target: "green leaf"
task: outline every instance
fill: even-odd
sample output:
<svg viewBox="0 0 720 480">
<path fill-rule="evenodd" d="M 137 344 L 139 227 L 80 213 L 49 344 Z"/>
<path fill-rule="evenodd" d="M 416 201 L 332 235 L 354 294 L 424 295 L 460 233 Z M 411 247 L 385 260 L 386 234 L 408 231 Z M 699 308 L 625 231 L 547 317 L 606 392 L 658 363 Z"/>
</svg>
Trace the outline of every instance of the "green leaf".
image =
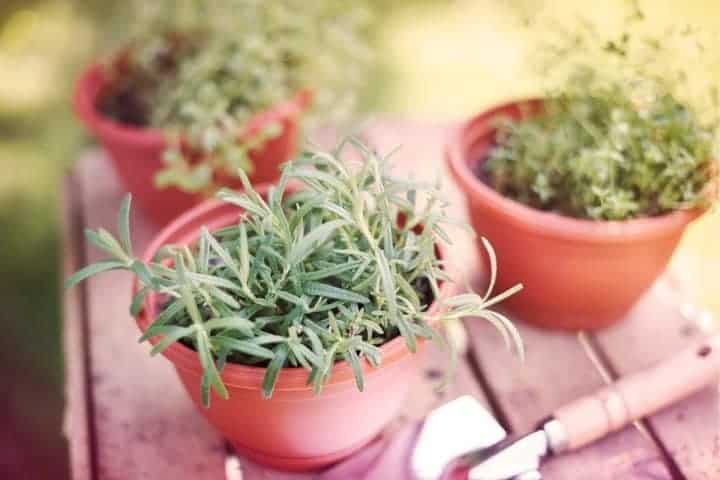
<svg viewBox="0 0 720 480">
<path fill-rule="evenodd" d="M 165 326 L 163 329 L 163 338 L 156 344 L 155 344 L 151 350 L 151 355 L 153 356 L 163 351 L 180 339 L 192 335 L 197 329 L 193 326 L 189 327 Z"/>
<path fill-rule="evenodd" d="M 157 282 L 152 273 L 145 263 L 139 260 L 134 260 L 131 265 L 130 269 L 138 278 L 143 285 L 153 288 L 157 288 Z"/>
<path fill-rule="evenodd" d="M 135 317 L 139 314 L 142 309 L 143 303 L 147 294 L 148 294 L 151 288 L 146 286 L 140 289 L 133 297 L 129 311 L 131 316 Z"/>
<path fill-rule="evenodd" d="M 234 282 L 218 276 L 211 275 L 192 272 L 186 272 L 185 274 L 187 278 L 198 284 L 209 285 L 235 291 L 240 290 L 240 286 Z"/>
<path fill-rule="evenodd" d="M 130 234 L 130 221 L 129 216 L 132 198 L 132 195 L 128 193 L 123 199 L 118 214 L 118 232 L 122 246 L 127 253 L 132 257 L 133 252 Z"/>
<path fill-rule="evenodd" d="M 319 246 L 328 240 L 332 236 L 336 229 L 348 223 L 343 220 L 334 220 L 319 226 L 303 237 L 300 241 L 293 245 L 287 256 L 287 262 L 291 267 L 301 262 L 315 250 Z"/>
<path fill-rule="evenodd" d="M 348 350 L 344 355 L 345 360 L 347 361 L 352 368 L 358 390 L 362 392 L 364 389 L 364 382 L 362 370 L 359 358 L 357 354 L 354 350 Z"/>
<path fill-rule="evenodd" d="M 288 355 L 288 347 L 286 343 L 277 345 L 274 349 L 274 356 L 266 369 L 262 384 L 262 396 L 267 399 L 271 398 L 275 387 L 280 370 L 283 368 Z"/>
<path fill-rule="evenodd" d="M 140 344 L 160 332 L 158 329 L 163 326 L 175 317 L 180 312 L 184 309 L 184 302 L 180 299 L 174 300 L 160 312 L 153 322 L 138 340 Z"/>
<path fill-rule="evenodd" d="M 340 264 L 311 272 L 304 272 L 300 273 L 300 277 L 304 280 L 318 280 L 330 277 L 334 277 L 353 269 L 360 265 L 361 261 L 351 261 L 349 262 Z"/>
<path fill-rule="evenodd" d="M 102 260 L 87 266 L 76 272 L 64 281 L 64 288 L 69 288 L 93 275 L 103 272 L 116 269 L 126 269 L 127 266 L 124 262 L 116 260 Z"/>
<path fill-rule="evenodd" d="M 313 367 L 320 368 L 324 366 L 324 363 L 322 359 L 306 346 L 301 343 L 297 342 L 293 342 L 288 344 L 291 349 L 298 359 L 299 361 L 300 358 L 307 359 L 311 363 Z M 308 365 L 302 365 L 310 370 L 313 368 Z"/>
<path fill-rule="evenodd" d="M 239 302 L 232 296 L 217 288 L 213 286 L 209 286 L 205 288 L 210 295 L 231 308 L 235 309 L 239 309 L 241 306 Z"/>
<path fill-rule="evenodd" d="M 239 270 L 243 284 L 247 284 L 249 278 L 250 266 L 250 257 L 248 245 L 247 232 L 245 224 L 241 222 L 238 228 L 239 230 L 239 245 L 238 250 L 240 266 Z"/>
<path fill-rule="evenodd" d="M 209 332 L 216 329 L 233 329 L 239 331 L 245 335 L 249 336 L 253 336 L 253 322 L 241 316 L 227 316 L 229 317 L 214 318 L 205 322 L 204 327 Z"/>
<path fill-rule="evenodd" d="M 349 290 L 318 282 L 311 281 L 306 283 L 304 286 L 304 291 L 307 295 L 318 296 L 350 302 L 365 304 L 370 302 L 370 299 L 365 296 Z"/>
<path fill-rule="evenodd" d="M 210 347 L 210 342 L 205 331 L 198 330 L 196 338 L 198 353 L 203 370 L 203 374 L 207 376 L 209 384 L 222 398 L 227 399 L 229 395 L 227 390 L 219 374 L 212 355 Z M 203 406 L 210 407 L 210 401 L 209 388 L 207 393 L 201 390 Z"/>
<path fill-rule="evenodd" d="M 97 248 L 104 251 L 121 260 L 128 260 L 120 245 L 107 231 L 100 229 L 96 232 L 90 229 L 85 229 L 84 233 L 87 240 Z"/>
<path fill-rule="evenodd" d="M 237 351 L 244 354 L 264 359 L 273 359 L 275 355 L 272 350 L 258 345 L 249 341 L 241 340 L 230 337 L 222 336 L 218 336 L 213 339 L 216 344 L 232 351 Z"/>
<path fill-rule="evenodd" d="M 187 282 L 184 265 L 180 255 L 176 253 L 175 260 L 175 265 L 178 278 L 180 292 L 185 308 L 193 322 L 198 326 L 202 326 L 203 320 L 194 297 L 192 294 L 190 286 Z"/>
</svg>

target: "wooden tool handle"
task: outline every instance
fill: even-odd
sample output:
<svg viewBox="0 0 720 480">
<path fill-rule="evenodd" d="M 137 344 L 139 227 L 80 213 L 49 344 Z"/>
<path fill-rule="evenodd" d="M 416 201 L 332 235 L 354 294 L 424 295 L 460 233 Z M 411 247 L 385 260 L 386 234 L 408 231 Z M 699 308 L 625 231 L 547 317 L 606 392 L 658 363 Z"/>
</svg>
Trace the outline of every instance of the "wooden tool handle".
<svg viewBox="0 0 720 480">
<path fill-rule="evenodd" d="M 653 367 L 622 378 L 613 384 L 591 395 L 579 399 L 558 409 L 554 414 L 555 419 L 562 425 L 566 438 L 565 449 L 575 449 L 586 445 L 637 420 L 654 413 L 700 390 L 711 383 L 720 381 L 720 334 L 716 334 L 695 347 L 686 349 Z"/>
</svg>

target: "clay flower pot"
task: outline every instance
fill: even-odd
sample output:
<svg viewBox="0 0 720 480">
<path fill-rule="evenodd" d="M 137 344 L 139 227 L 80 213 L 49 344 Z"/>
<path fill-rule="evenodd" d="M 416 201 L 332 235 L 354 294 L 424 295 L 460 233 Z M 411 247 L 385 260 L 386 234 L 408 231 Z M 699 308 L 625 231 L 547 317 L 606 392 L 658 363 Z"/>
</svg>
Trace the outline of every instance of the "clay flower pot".
<svg viewBox="0 0 720 480">
<path fill-rule="evenodd" d="M 229 392 L 229 400 L 223 400 L 213 392 L 210 407 L 206 409 L 202 405 L 199 386 L 201 381 L 202 369 L 195 351 L 177 342 L 162 352 L 172 362 L 184 386 L 198 409 L 215 428 L 224 435 L 241 454 L 259 463 L 279 469 L 296 471 L 318 469 L 346 457 L 370 442 L 397 414 L 404 402 L 420 359 L 423 341 L 418 343 L 418 353 L 412 355 L 401 336 L 381 346 L 383 363 L 376 369 L 364 360 L 362 367 L 365 380 L 364 392 L 358 392 L 350 365 L 343 361 L 335 363 L 328 382 L 320 395 L 314 395 L 312 388 L 306 384 L 308 372 L 301 368 L 285 368 L 281 370 L 272 397 L 264 400 L 260 391 L 265 368 L 228 363 L 220 374 Z M 200 227 L 204 225 L 212 231 L 237 222 L 242 209 L 224 202 L 208 201 L 185 213 L 162 230 L 143 255 L 148 262 L 164 244 L 190 244 L 197 240 Z M 157 296 L 148 295 L 142 312 L 137 319 L 138 327 L 144 332 L 157 314 Z M 441 296 L 449 295 L 453 287 L 447 282 L 441 285 Z M 439 306 L 435 301 L 428 312 L 433 314 Z M 157 343 L 157 337 L 150 342 Z"/>
<path fill-rule="evenodd" d="M 140 128 L 130 125 L 121 124 L 103 115 L 97 107 L 98 96 L 107 85 L 107 79 L 102 66 L 93 64 L 81 75 L 76 84 L 73 102 L 76 115 L 96 137 L 108 154 L 116 172 L 126 190 L 132 193 L 143 211 L 158 224 L 162 225 L 206 198 L 203 194 L 192 194 L 173 187 L 157 189 L 154 184 L 155 175 L 162 167 L 162 153 L 166 147 L 166 140 L 162 131 L 154 128 Z M 270 124 L 277 122 L 282 126 L 281 134 L 269 140 L 259 149 L 249 154 L 255 168 L 250 178 L 252 183 L 274 182 L 280 176 L 279 166 L 295 155 L 298 130 L 298 119 L 311 101 L 310 91 L 302 91 L 294 97 L 252 117 L 247 123 L 244 130 L 237 135 L 239 139 L 251 136 Z M 240 180 L 226 175 L 216 175 L 215 180 L 230 188 L 241 188 Z"/>
<path fill-rule="evenodd" d="M 505 197 L 479 179 L 475 174 L 493 147 L 495 140 L 494 118 L 501 114 L 518 120 L 539 111 L 542 103 L 538 100 L 505 104 L 476 116 L 465 122 L 450 135 L 446 150 L 446 162 L 465 196 L 471 222 L 476 231 L 490 240 L 503 267 L 498 274 L 498 287 L 503 289 L 522 281 L 525 287 L 523 291 L 507 300 L 506 306 L 523 320 L 542 326 L 572 330 L 602 328 L 620 320 L 665 269 L 688 224 L 702 214 L 700 210 L 678 210 L 661 216 L 619 221 L 597 221 L 578 219 L 532 208 Z"/>
</svg>

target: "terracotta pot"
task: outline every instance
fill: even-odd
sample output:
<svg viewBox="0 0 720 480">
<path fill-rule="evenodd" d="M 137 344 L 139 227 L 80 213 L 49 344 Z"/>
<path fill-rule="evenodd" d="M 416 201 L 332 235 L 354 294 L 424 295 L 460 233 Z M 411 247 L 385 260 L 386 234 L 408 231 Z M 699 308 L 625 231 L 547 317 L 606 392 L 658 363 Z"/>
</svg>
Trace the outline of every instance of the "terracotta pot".
<svg viewBox="0 0 720 480">
<path fill-rule="evenodd" d="M 107 85 L 107 79 L 102 66 L 93 64 L 77 80 L 74 96 L 74 108 L 77 115 L 95 136 L 107 152 L 125 189 L 132 193 L 143 211 L 157 224 L 162 225 L 206 198 L 203 194 L 190 194 L 173 187 L 157 189 L 154 184 L 155 174 L 163 167 L 161 156 L 166 147 L 165 136 L 161 130 L 152 128 L 140 128 L 119 123 L 103 115 L 97 108 L 98 96 Z M 279 166 L 295 155 L 298 131 L 298 119 L 311 100 L 310 91 L 302 91 L 293 98 L 277 105 L 251 118 L 243 131 L 238 134 L 241 139 L 251 135 L 273 122 L 280 122 L 283 132 L 278 136 L 269 140 L 259 149 L 249 155 L 256 169 L 250 177 L 251 182 L 256 184 L 275 181 L 280 175 Z M 231 188 L 241 188 L 238 178 L 229 175 L 216 175 L 214 180 Z"/>
<path fill-rule="evenodd" d="M 502 290 L 522 281 L 525 287 L 523 291 L 507 300 L 505 305 L 523 320 L 542 326 L 572 330 L 601 328 L 620 320 L 666 267 L 687 225 L 701 214 L 700 210 L 678 210 L 662 216 L 619 221 L 595 221 L 572 218 L 555 213 L 537 210 L 505 197 L 476 177 L 475 173 L 494 145 L 496 131 L 492 120 L 501 114 L 518 120 L 541 110 L 540 99 L 506 104 L 471 118 L 451 133 L 446 150 L 446 162 L 465 196 L 472 225 L 478 234 L 489 238 L 496 251 L 499 265 L 498 288 Z"/>
<path fill-rule="evenodd" d="M 211 408 L 203 408 L 199 394 L 202 370 L 195 351 L 177 342 L 162 352 L 173 364 L 188 393 L 199 410 L 214 427 L 224 435 L 241 454 L 262 464 L 276 468 L 297 471 L 318 469 L 346 457 L 370 442 L 397 414 L 404 402 L 420 360 L 420 353 L 424 348 L 422 340 L 418 345 L 418 354 L 409 353 L 403 338 L 399 337 L 382 346 L 382 364 L 378 369 L 363 361 L 365 388 L 362 393 L 357 390 L 351 368 L 346 362 L 339 362 L 332 368 L 330 379 L 318 397 L 306 383 L 308 372 L 301 368 L 283 368 L 279 374 L 274 392 L 270 400 L 261 397 L 261 384 L 266 369 L 229 363 L 221 374 L 229 392 L 229 400 L 223 400 L 212 391 Z M 204 225 L 211 231 L 237 222 L 241 209 L 227 203 L 208 201 L 186 213 L 167 226 L 154 240 L 143 257 L 148 262 L 164 244 L 189 244 L 197 240 L 200 227 Z M 143 311 L 137 320 L 140 330 L 145 331 L 155 317 L 157 300 L 151 295 L 146 300 Z M 453 287 L 447 282 L 441 286 L 441 296 L 449 295 Z M 431 306 L 430 314 L 438 308 L 437 302 Z"/>
</svg>

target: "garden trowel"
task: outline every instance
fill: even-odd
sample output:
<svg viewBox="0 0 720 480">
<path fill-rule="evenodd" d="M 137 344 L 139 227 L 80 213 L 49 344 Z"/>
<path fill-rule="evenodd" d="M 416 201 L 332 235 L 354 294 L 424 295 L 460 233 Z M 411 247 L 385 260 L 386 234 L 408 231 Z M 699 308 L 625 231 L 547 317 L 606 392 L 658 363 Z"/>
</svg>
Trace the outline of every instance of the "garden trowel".
<svg viewBox="0 0 720 480">
<path fill-rule="evenodd" d="M 411 470 L 415 480 L 437 480 L 448 478 L 448 470 L 455 464 L 465 464 L 471 467 L 465 477 L 469 480 L 541 480 L 540 467 L 541 461 L 550 456 L 583 447 L 642 418 L 650 415 L 720 380 L 720 334 L 716 334 L 697 346 L 686 349 L 655 366 L 622 378 L 592 394 L 576 400 L 556 410 L 551 418 L 533 432 L 512 442 L 506 441 L 504 429 L 477 400 L 469 396 L 461 397 L 437 409 L 428 416 L 420 432 L 411 461 Z"/>
</svg>

